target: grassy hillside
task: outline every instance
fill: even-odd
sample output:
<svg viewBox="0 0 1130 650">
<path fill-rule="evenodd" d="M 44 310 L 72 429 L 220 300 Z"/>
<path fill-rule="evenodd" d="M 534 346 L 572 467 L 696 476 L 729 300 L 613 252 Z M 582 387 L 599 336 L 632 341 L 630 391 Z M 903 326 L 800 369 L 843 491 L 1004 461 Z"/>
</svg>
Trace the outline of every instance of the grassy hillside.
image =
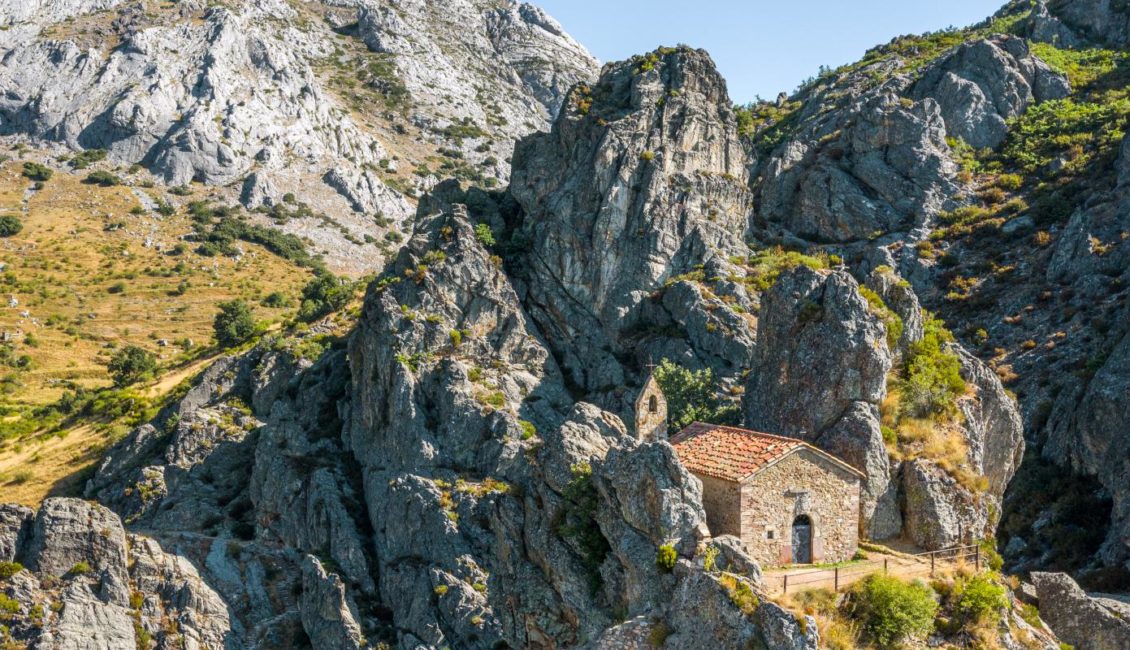
<svg viewBox="0 0 1130 650">
<path fill-rule="evenodd" d="M 255 215 L 235 214 L 218 220 L 201 207 L 211 198 L 201 188 L 160 189 L 129 170 L 105 168 L 87 158 L 53 159 L 19 148 L 0 167 L 0 224 L 18 232 L 0 238 L 0 480 L 7 492 L 29 483 L 51 482 L 75 457 L 93 461 L 91 450 L 122 434 L 131 416 L 156 402 L 215 354 L 212 323 L 220 302 L 241 298 L 251 305 L 261 328 L 291 318 L 298 311 L 303 287 L 312 279 L 317 261 L 307 257 L 295 239 L 256 244 Z M 126 391 L 112 391 L 107 365 L 114 352 L 132 344 L 156 355 L 158 381 Z M 67 444 L 51 444 L 66 451 L 51 472 L 31 466 L 42 458 L 33 437 L 48 430 L 61 437 L 77 426 L 79 433 Z M 232 231 L 232 223 L 239 226 L 235 240 L 223 241 L 215 233 Z"/>
<path fill-rule="evenodd" d="M 310 272 L 253 244 L 239 243 L 244 252 L 240 257 L 199 255 L 193 243 L 181 239 L 195 229 L 183 210 L 166 217 L 144 206 L 170 199 L 160 190 L 86 184 L 87 171 L 58 171 L 36 192 L 22 172 L 23 162 L 12 160 L 0 167 L 0 213 L 20 217 L 22 232 L 0 240 L 0 336 L 7 362 L 3 372 L 1 404 L 9 410 L 55 402 L 71 384 L 91 389 L 108 384 L 105 364 L 116 347 L 135 343 L 156 352 L 164 365 L 179 363 L 211 343 L 211 324 L 218 302 L 242 297 L 257 306 L 257 317 L 271 321 L 283 317 L 310 276 Z M 268 307 L 259 303 L 272 292 L 284 294 L 283 307 Z"/>
</svg>

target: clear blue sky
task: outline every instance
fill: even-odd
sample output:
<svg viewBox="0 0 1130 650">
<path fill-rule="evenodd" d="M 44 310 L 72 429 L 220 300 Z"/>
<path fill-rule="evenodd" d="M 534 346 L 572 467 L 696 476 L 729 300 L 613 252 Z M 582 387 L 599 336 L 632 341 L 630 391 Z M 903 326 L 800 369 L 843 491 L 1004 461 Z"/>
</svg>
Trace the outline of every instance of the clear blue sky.
<svg viewBox="0 0 1130 650">
<path fill-rule="evenodd" d="M 665 45 L 684 43 L 709 50 L 727 81 L 732 99 L 740 104 L 750 101 L 757 95 L 772 99 L 779 91 L 793 91 L 801 81 L 816 74 L 820 65 L 837 66 L 858 60 L 869 47 L 889 41 L 893 36 L 972 24 L 996 12 L 1006 0 L 773 0 L 529 0 L 543 7 L 602 62 L 622 59 Z"/>
</svg>

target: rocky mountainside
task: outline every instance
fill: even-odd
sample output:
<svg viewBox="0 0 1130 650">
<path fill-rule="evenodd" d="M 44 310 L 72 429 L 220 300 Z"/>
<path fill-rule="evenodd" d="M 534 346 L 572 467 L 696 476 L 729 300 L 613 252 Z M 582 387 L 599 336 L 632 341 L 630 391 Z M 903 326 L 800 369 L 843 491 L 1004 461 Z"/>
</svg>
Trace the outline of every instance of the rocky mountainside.
<svg viewBox="0 0 1130 650">
<path fill-rule="evenodd" d="M 744 421 L 810 439 L 867 468 L 866 528 L 874 539 L 905 535 L 931 549 L 991 534 L 1022 446 L 1019 416 L 996 376 L 948 338 L 940 342 L 909 288 L 891 269 L 877 270 L 862 285 L 844 270 L 827 269 L 828 258 L 750 251 L 748 158 L 724 84 L 706 53 L 679 47 L 607 67 L 596 84 L 575 87 L 551 132 L 528 137 L 517 149 L 512 189 L 491 194 L 449 183 L 438 186 L 419 206 L 413 236 L 371 288 L 355 332 L 311 363 L 265 346 L 210 368 L 186 395 L 110 450 L 86 492 L 163 546 L 186 535 L 205 536 L 194 555 L 232 609 L 229 643 L 262 647 L 303 633 L 314 647 L 360 647 L 364 638 L 390 637 L 402 647 L 611 647 L 664 625 L 667 647 L 698 647 L 707 633 L 721 646 L 815 647 L 817 627 L 766 601 L 747 617 L 734 594 L 757 587 L 760 570 L 731 540 L 707 538 L 699 483 L 683 469 L 666 443 L 639 444 L 624 424 L 645 362 L 659 356 L 715 372 L 735 403 L 745 388 Z M 959 440 L 948 457 L 908 444 L 888 455 L 879 405 L 892 396 L 888 375 L 896 362 L 918 357 L 928 337 L 971 388 L 955 398 L 953 418 L 923 425 L 928 435 Z M 263 566 L 282 550 L 303 582 L 284 599 L 268 602 L 280 585 Z M 703 571 L 703 553 L 712 545 L 740 577 Z M 673 572 L 665 572 L 654 560 L 663 546 L 678 554 Z"/>
<path fill-rule="evenodd" d="M 391 226 L 408 230 L 414 196 L 441 176 L 455 174 L 481 182 L 506 181 L 514 140 L 547 125 L 571 85 L 594 75 L 597 63 L 544 12 L 530 5 L 466 0 L 437 8 L 428 2 L 286 2 L 282 0 L 218 3 L 195 0 L 167 3 L 144 0 L 62 0 L 40 3 L 9 3 L 0 10 L 0 134 L 38 145 L 53 144 L 63 149 L 106 151 L 114 164 L 143 166 L 169 188 L 195 182 L 226 188 L 248 208 L 280 205 L 284 196 L 298 194 L 318 213 L 276 225 L 309 239 L 336 269 L 370 273 L 382 258 L 376 247 L 356 244 L 367 235 L 378 239 Z"/>
<path fill-rule="evenodd" d="M 639 443 L 626 425 L 649 362 L 667 359 L 711 384 L 696 414 L 806 439 L 864 471 L 861 531 L 872 540 L 902 539 L 927 550 L 992 539 L 997 533 L 1013 570 L 1066 569 L 1109 590 L 1126 588 L 1125 400 L 1127 371 L 1125 198 L 1128 106 L 1118 7 L 1109 3 L 1016 2 L 975 27 L 895 40 L 775 101 L 735 108 L 708 54 L 687 47 L 665 48 L 605 67 L 597 79 L 581 81 L 589 60 L 546 16 L 528 6 L 455 4 L 458 17 L 425 3 L 252 4 L 201 11 L 185 1 L 163 16 L 179 27 L 139 30 L 132 39 L 224 33 L 223 25 L 245 20 L 239 36 L 286 25 L 288 40 L 322 52 L 358 38 L 377 67 L 394 59 L 402 86 L 377 84 L 386 100 L 408 93 L 416 104 L 393 123 L 437 129 L 467 157 L 497 153 L 476 128 L 532 130 L 560 104 L 550 130 L 526 135 L 515 147 L 505 190 L 453 173 L 418 200 L 407 240 L 370 286 L 351 335 L 337 339 L 319 325 L 268 338 L 250 350 L 224 358 L 108 452 L 84 491 L 89 502 L 50 499 L 37 512 L 9 507 L 0 526 L 0 559 L 22 564 L 3 587 L 22 618 L 9 632 L 18 642 L 80 646 L 84 624 L 109 648 L 143 646 L 363 648 L 638 647 L 817 648 L 817 622 L 762 598 L 761 570 L 731 537 L 709 538 L 699 484 L 665 443 Z M 144 165 L 165 176 L 190 168 L 257 193 L 278 174 L 306 173 L 317 164 L 271 166 L 302 141 L 316 159 L 365 168 L 368 127 L 331 111 L 340 97 L 294 82 L 306 120 L 327 110 L 335 135 L 277 135 L 274 152 L 255 162 L 192 143 L 217 142 L 209 73 L 234 62 L 187 46 L 207 67 L 172 146 L 164 136 L 145 146 Z M 22 133 L 82 146 L 87 103 L 24 91 L 3 124 Z M 12 16 L 11 75 L 70 51 L 84 35 L 112 33 L 78 19 L 64 25 L 72 41 L 46 39 L 39 12 Z M 1068 580 L 1036 574 L 1041 614 L 1075 638 L 1071 611 L 1091 612 L 1115 640 L 1124 632 L 1111 605 L 1090 600 Z M 1057 647 L 1012 605 L 1001 608 L 991 641 L 1005 647 Z M 74 84 L 101 84 L 87 68 L 147 60 L 136 42 L 74 68 Z M 251 129 L 275 128 L 243 113 L 233 87 L 268 107 L 275 92 L 240 85 L 215 92 Z M 483 69 L 516 100 L 503 106 L 474 85 Z M 939 625 L 937 643 L 972 644 L 968 631 Z M 107 18 L 100 3 L 60 3 L 72 15 Z M 317 9 L 329 40 L 315 40 L 302 19 Z M 571 63 L 547 67 L 539 52 L 549 46 Z M 271 60 L 273 48 L 249 48 L 247 61 Z M 464 58 L 489 46 L 501 56 Z M 322 79 L 306 57 L 304 78 Z"/>
</svg>

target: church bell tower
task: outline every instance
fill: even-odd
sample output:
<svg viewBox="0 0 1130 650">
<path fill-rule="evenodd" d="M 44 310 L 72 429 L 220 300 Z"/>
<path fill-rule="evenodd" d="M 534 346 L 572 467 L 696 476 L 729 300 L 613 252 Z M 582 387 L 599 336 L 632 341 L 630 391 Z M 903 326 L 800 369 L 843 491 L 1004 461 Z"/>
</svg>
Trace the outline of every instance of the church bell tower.
<svg viewBox="0 0 1130 650">
<path fill-rule="evenodd" d="M 667 403 L 664 395 L 654 375 L 654 366 L 650 366 L 650 371 L 638 398 L 635 404 L 635 434 L 638 441 L 645 442 L 664 441 L 668 439 L 667 420 Z"/>
</svg>

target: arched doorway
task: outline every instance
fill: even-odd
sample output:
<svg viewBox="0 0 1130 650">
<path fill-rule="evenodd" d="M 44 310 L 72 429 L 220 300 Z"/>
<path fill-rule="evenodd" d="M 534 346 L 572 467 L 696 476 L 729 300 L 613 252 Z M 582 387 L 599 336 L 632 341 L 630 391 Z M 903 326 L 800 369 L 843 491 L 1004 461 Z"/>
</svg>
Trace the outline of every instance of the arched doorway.
<svg viewBox="0 0 1130 650">
<path fill-rule="evenodd" d="M 812 522 L 809 516 L 805 515 L 801 515 L 796 517 L 792 525 L 792 555 L 793 563 L 798 564 L 808 564 L 812 563 L 812 551 L 813 529 Z"/>
</svg>

